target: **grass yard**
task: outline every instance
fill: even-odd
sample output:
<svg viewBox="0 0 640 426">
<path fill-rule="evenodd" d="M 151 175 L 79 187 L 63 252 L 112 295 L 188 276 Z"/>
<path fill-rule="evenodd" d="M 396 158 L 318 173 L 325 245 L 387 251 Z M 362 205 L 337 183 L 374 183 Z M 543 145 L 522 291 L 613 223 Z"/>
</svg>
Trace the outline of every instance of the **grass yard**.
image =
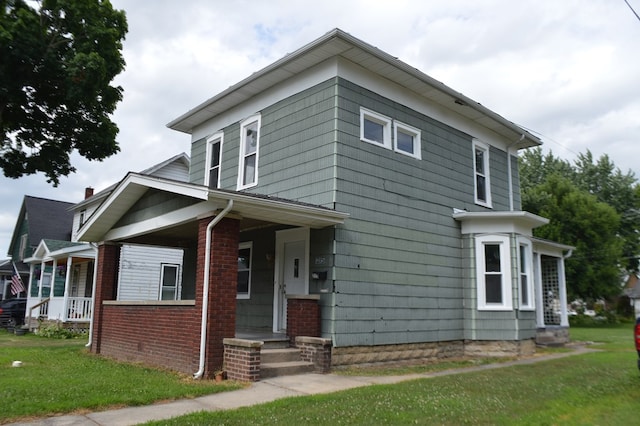
<svg viewBox="0 0 640 426">
<path fill-rule="evenodd" d="M 238 425 L 253 424 L 461 424 L 552 424 L 574 425 L 597 424 L 638 424 L 638 402 L 640 398 L 640 373 L 637 368 L 631 324 L 612 327 L 571 329 L 572 340 L 595 342 L 598 352 L 528 365 L 409 381 L 400 384 L 370 386 L 332 394 L 291 398 L 242 409 L 218 412 L 198 413 L 154 424 L 187 425 L 210 424 Z M 218 384 L 208 381 L 193 381 L 190 377 L 140 366 L 114 362 L 88 353 L 84 346 L 86 340 L 54 340 L 31 335 L 15 337 L 0 329 L 0 424 L 34 417 L 65 413 L 96 411 L 116 407 L 149 404 L 158 401 L 192 397 L 234 389 L 240 386 L 229 382 Z M 477 365 L 479 361 L 361 369 L 339 372 L 343 374 L 405 374 Z M 11 368 L 13 360 L 23 361 L 23 368 Z"/>
<path fill-rule="evenodd" d="M 326 395 L 289 398 L 262 405 L 230 411 L 197 413 L 151 424 L 173 425 L 320 424 L 385 424 L 390 425 L 409 424 L 480 425 L 484 424 L 509 425 L 574 425 L 639 424 L 640 376 L 636 362 L 637 355 L 633 346 L 631 324 L 598 328 L 571 328 L 572 341 L 593 341 L 598 352 L 528 365 L 508 367 L 502 369 L 415 380 L 398 384 L 370 386 Z"/>
<path fill-rule="evenodd" d="M 187 376 L 140 366 L 115 362 L 89 353 L 84 346 L 86 338 L 69 340 L 49 339 L 32 335 L 16 336 L 0 328 L 0 424 L 30 417 L 76 412 L 103 410 L 110 407 L 144 405 L 158 401 L 192 397 L 240 388 L 240 385 L 229 382 L 218 384 L 212 381 L 195 381 Z M 23 361 L 23 367 L 12 368 L 12 361 Z"/>
</svg>

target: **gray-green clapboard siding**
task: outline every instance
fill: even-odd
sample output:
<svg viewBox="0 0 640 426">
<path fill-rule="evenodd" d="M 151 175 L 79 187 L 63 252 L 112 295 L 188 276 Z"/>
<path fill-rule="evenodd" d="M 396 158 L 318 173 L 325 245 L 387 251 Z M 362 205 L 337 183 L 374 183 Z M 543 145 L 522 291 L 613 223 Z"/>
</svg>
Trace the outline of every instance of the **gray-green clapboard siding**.
<svg viewBox="0 0 640 426">
<path fill-rule="evenodd" d="M 335 292 L 321 293 L 323 337 L 332 337 L 336 346 L 368 345 L 463 339 L 469 320 L 469 307 L 463 308 L 463 300 L 474 295 L 468 269 L 473 265 L 472 251 L 463 252 L 459 224 L 451 217 L 453 208 L 480 211 L 487 210 L 474 203 L 472 138 L 468 135 L 338 77 L 327 81 L 261 110 L 258 186 L 246 190 L 331 207 L 351 214 L 347 222 L 334 228 L 335 245 L 323 234 L 312 233 L 311 268 L 317 270 L 326 269 L 334 279 Z M 422 161 L 359 140 L 359 110 L 362 106 L 422 130 Z M 506 152 L 492 147 L 490 153 L 491 191 L 494 211 L 509 209 L 509 193 Z M 225 127 L 221 171 L 222 188 L 236 189 L 239 157 L 239 123 Z M 505 335 L 506 330 L 513 330 L 513 313 L 505 320 L 503 313 L 473 311 L 484 318 L 481 327 L 487 328 L 486 337 L 513 338 Z M 205 138 L 193 142 L 190 182 L 203 183 Z M 519 188 L 516 156 L 511 159 L 514 189 Z M 327 283 L 311 281 L 311 291 L 328 291 Z M 330 259 L 330 268 L 313 264 L 315 258 Z M 265 293 L 265 303 L 272 303 L 272 280 L 268 280 L 270 301 Z M 239 324 L 250 324 L 243 313 L 239 313 Z M 520 196 L 514 193 L 514 207 L 519 208 Z M 239 301 L 242 310 L 253 302 Z M 522 321 L 531 328 L 531 320 Z"/>
</svg>

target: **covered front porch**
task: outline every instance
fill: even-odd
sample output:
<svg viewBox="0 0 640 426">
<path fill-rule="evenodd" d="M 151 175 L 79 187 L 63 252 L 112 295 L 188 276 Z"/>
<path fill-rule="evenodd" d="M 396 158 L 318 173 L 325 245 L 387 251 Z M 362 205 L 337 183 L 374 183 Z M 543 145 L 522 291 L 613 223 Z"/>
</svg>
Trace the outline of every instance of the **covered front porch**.
<svg viewBox="0 0 640 426">
<path fill-rule="evenodd" d="M 95 312 L 91 340 L 91 351 L 132 361 L 141 361 L 192 374 L 196 377 L 209 377 L 224 364 L 225 339 L 233 339 L 234 343 L 285 337 L 292 343 L 299 334 L 320 338 L 320 299 L 323 292 L 330 290 L 333 226 L 343 222 L 347 215 L 323 207 L 231 191 L 213 190 L 197 185 L 168 182 L 130 174 L 80 231 L 80 239 L 99 241 L 98 248 Z M 134 285 L 154 289 L 145 300 L 133 300 L 125 290 L 132 285 L 121 279 L 123 269 L 141 265 L 123 254 L 125 247 L 132 246 L 170 247 L 182 251 L 182 260 L 171 273 L 162 274 L 160 280 L 146 280 L 143 276 Z M 323 258 L 321 271 L 309 261 L 312 256 Z"/>
<path fill-rule="evenodd" d="M 94 279 L 96 249 L 85 243 L 74 243 L 66 241 L 48 240 L 42 240 L 31 258 L 25 259 L 30 268 L 27 298 L 26 323 L 32 328 L 37 326 L 39 322 L 55 322 L 74 326 L 75 328 L 88 329 L 92 314 L 93 288 Z"/>
</svg>

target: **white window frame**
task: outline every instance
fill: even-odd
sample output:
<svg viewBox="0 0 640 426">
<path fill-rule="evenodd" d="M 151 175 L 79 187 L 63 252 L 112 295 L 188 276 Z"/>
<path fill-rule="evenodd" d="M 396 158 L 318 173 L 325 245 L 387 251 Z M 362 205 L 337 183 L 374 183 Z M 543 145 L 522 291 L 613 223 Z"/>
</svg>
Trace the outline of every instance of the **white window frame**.
<svg viewBox="0 0 640 426">
<path fill-rule="evenodd" d="M 403 123 L 394 120 L 394 127 L 393 125 L 394 133 L 394 150 L 399 153 L 405 155 L 421 160 L 421 131 L 418 129 Z M 398 147 L 398 133 L 400 132 L 412 137 L 413 153 L 403 150 Z"/>
<path fill-rule="evenodd" d="M 253 259 L 252 261 L 253 253 L 253 241 L 243 242 L 239 244 L 239 251 L 245 249 L 249 249 L 249 269 L 242 269 L 238 268 L 238 274 L 242 271 L 247 271 L 249 272 L 247 289 L 247 293 L 241 293 L 237 292 L 236 297 L 238 299 L 250 299 L 251 291 L 251 283 L 253 264 Z"/>
<path fill-rule="evenodd" d="M 495 311 L 508 311 L 513 310 L 510 245 L 510 240 L 508 236 L 500 235 L 484 235 L 475 237 L 475 251 L 476 263 L 477 285 L 477 298 L 478 310 Z M 502 303 L 486 303 L 486 284 L 485 274 L 487 273 L 485 266 L 485 246 L 490 244 L 495 245 L 499 245 Z"/>
<path fill-rule="evenodd" d="M 261 117 L 259 114 L 249 117 L 240 123 L 240 145 L 239 162 L 237 186 L 238 190 L 249 188 L 257 185 L 258 181 L 258 174 L 259 152 L 260 143 L 261 121 Z M 247 142 L 246 133 L 246 128 L 254 123 L 256 123 L 256 144 L 255 151 L 248 154 L 246 154 L 246 146 Z M 255 155 L 254 174 L 252 182 L 244 182 L 244 176 L 246 169 L 245 159 L 249 157 Z"/>
<path fill-rule="evenodd" d="M 525 238 L 518 238 L 518 251 L 517 255 L 518 265 L 518 286 L 519 294 L 518 298 L 520 310 L 535 310 L 535 298 L 533 280 L 534 282 L 533 267 L 533 255 L 532 244 L 530 240 Z M 526 288 L 523 289 L 522 278 L 526 276 Z M 523 295 L 525 291 L 527 295 L 527 304 L 523 300 Z M 523 248 L 525 253 L 525 258 L 523 263 L 522 254 Z"/>
<path fill-rule="evenodd" d="M 392 149 L 391 131 L 392 125 L 392 119 L 376 112 L 360 107 L 360 139 L 365 142 L 369 143 L 389 149 Z M 365 120 L 378 124 L 383 126 L 383 140 L 379 141 L 365 137 Z"/>
<path fill-rule="evenodd" d="M 158 300 L 180 300 L 179 290 L 180 288 L 180 264 L 165 263 L 161 263 L 160 268 L 160 278 L 159 287 Z M 165 267 L 170 267 L 175 269 L 176 273 L 176 278 L 174 291 L 174 295 L 173 299 L 162 299 L 164 284 Z"/>
<path fill-rule="evenodd" d="M 204 185 L 213 189 L 220 188 L 221 168 L 224 137 L 223 132 L 218 132 L 207 138 L 206 143 L 206 160 L 204 181 Z M 217 144 L 218 142 L 220 145 L 219 155 L 217 168 L 218 170 L 218 179 L 214 186 L 210 186 L 210 173 L 212 168 L 211 161 L 211 153 L 213 145 Z"/>
<path fill-rule="evenodd" d="M 473 140 L 473 173 L 474 171 L 473 179 L 475 203 L 492 209 L 490 170 L 490 165 L 489 156 L 490 152 L 489 145 L 483 143 L 477 140 Z M 485 195 L 485 200 L 479 199 L 478 188 L 478 177 L 480 176 L 484 177 L 485 185 L 484 183 Z M 476 152 L 479 150 L 483 152 L 483 171 L 481 172 L 477 170 L 476 159 Z"/>
</svg>

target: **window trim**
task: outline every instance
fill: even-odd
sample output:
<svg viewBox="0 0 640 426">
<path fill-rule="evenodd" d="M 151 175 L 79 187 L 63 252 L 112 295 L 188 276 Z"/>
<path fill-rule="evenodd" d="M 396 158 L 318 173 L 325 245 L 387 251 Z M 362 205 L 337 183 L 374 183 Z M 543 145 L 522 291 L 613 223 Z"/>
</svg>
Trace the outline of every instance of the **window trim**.
<svg viewBox="0 0 640 426">
<path fill-rule="evenodd" d="M 247 293 L 240 293 L 236 291 L 236 299 L 250 299 L 251 295 L 251 283 L 253 264 L 253 241 L 248 241 L 246 242 L 241 242 L 238 247 L 238 251 L 245 249 L 249 249 L 249 266 L 248 270 L 249 274 L 248 280 Z M 238 267 L 238 274 L 241 270 Z"/>
<path fill-rule="evenodd" d="M 534 281 L 533 268 L 533 253 L 532 244 L 530 240 L 526 238 L 519 237 L 517 241 L 518 243 L 517 259 L 518 287 L 518 301 L 520 310 L 535 310 L 535 298 L 533 282 Z M 524 246 L 526 255 L 525 262 L 525 266 L 526 270 L 524 274 L 527 278 L 527 283 L 526 288 L 528 299 L 528 303 L 524 303 L 522 298 L 523 294 L 522 278 L 523 274 L 522 267 L 521 250 Z"/>
<path fill-rule="evenodd" d="M 180 286 L 180 265 L 172 263 L 160 263 L 160 273 L 159 288 L 158 299 L 159 301 L 166 300 L 180 300 L 179 292 Z M 165 267 L 171 267 L 175 268 L 176 272 L 176 277 L 174 295 L 174 299 L 163 299 L 162 297 L 164 285 L 163 284 L 165 272 Z"/>
<path fill-rule="evenodd" d="M 512 288 L 510 245 L 511 246 L 509 237 L 504 235 L 483 235 L 475 237 L 476 275 L 477 301 L 477 309 L 481 311 L 513 311 Z M 488 244 L 495 244 L 499 245 L 500 255 L 502 303 L 486 303 L 485 256 L 484 246 Z"/>
<path fill-rule="evenodd" d="M 416 128 L 395 120 L 394 119 L 393 126 L 393 137 L 394 151 L 399 153 L 405 155 L 421 160 L 421 131 Z M 407 134 L 413 137 L 413 153 L 408 152 L 403 150 L 398 147 L 398 132 L 399 130 L 403 133 Z"/>
<path fill-rule="evenodd" d="M 210 183 L 211 161 L 211 152 L 213 144 L 219 143 L 220 147 L 218 163 L 218 180 L 214 189 L 220 188 L 221 172 L 222 156 L 222 152 L 224 140 L 224 132 L 217 132 L 207 138 L 206 143 L 206 153 L 204 182 L 204 186 L 210 187 Z"/>
<path fill-rule="evenodd" d="M 258 182 L 258 172 L 259 154 L 261 125 L 261 114 L 256 114 L 244 120 L 240 123 L 240 142 L 239 161 L 237 185 L 238 190 L 244 189 L 256 186 Z M 245 128 L 254 123 L 257 123 L 256 133 L 257 131 L 255 152 L 248 155 L 245 154 L 246 146 L 246 133 Z M 248 183 L 244 183 L 244 174 L 246 166 L 245 159 L 251 155 L 255 155 L 254 178 L 252 182 Z"/>
<path fill-rule="evenodd" d="M 360 139 L 365 142 L 378 146 L 381 146 L 388 149 L 392 149 L 392 140 L 391 136 L 392 119 L 388 117 L 362 107 L 360 109 Z M 365 138 L 365 125 L 364 127 L 365 120 L 377 123 L 383 126 L 383 140 L 382 142 L 371 139 Z"/>
<path fill-rule="evenodd" d="M 492 208 L 491 185 L 490 172 L 490 162 L 489 158 L 490 152 L 489 145 L 486 144 L 474 139 L 472 144 L 473 148 L 472 156 L 473 168 L 473 182 L 475 203 L 488 208 Z M 485 188 L 486 200 L 479 199 L 478 192 L 478 185 L 477 181 L 478 175 L 482 175 L 485 179 Z M 483 164 L 484 172 L 479 174 L 476 164 L 476 152 L 479 150 L 483 151 Z"/>
</svg>

